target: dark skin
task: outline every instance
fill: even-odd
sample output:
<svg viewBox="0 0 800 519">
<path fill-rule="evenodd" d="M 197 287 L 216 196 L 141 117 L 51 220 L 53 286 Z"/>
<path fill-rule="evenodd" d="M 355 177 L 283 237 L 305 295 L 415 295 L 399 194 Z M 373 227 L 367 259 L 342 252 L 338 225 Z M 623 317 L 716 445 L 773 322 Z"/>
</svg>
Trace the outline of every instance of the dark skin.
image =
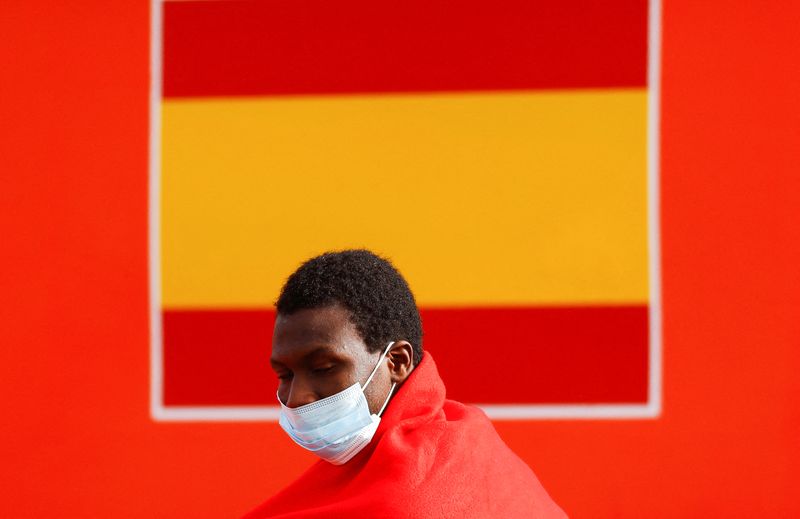
<svg viewBox="0 0 800 519">
<path fill-rule="evenodd" d="M 289 315 L 278 315 L 274 328 L 272 352 L 270 362 L 279 379 L 278 398 L 288 407 L 293 408 L 308 404 L 339 392 L 358 382 L 363 386 L 384 352 L 370 352 L 350 318 L 349 312 L 338 304 L 322 308 L 301 310 Z M 371 413 L 378 413 L 388 394 L 392 384 L 396 383 L 395 393 L 413 370 L 413 352 L 411 344 L 405 341 L 396 341 L 381 362 L 365 393 Z"/>
</svg>

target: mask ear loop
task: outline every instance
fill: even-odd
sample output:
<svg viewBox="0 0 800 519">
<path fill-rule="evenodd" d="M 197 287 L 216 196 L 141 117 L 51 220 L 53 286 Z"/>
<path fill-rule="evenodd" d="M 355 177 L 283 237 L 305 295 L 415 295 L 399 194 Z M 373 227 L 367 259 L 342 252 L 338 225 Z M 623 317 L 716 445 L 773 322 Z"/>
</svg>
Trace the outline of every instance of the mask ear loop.
<svg viewBox="0 0 800 519">
<path fill-rule="evenodd" d="M 383 405 L 380 410 L 376 415 L 380 417 L 388 404 L 396 385 L 396 383 L 393 383 L 389 393 Z"/>
<path fill-rule="evenodd" d="M 378 362 L 366 382 L 362 388 L 362 391 L 366 389 L 367 385 L 369 384 L 376 373 L 379 366 L 380 366 L 381 362 L 388 352 L 394 343 L 392 340 L 387 346 Z M 389 393 L 383 405 L 380 410 L 377 414 L 377 416 L 381 416 L 386 407 L 395 388 L 396 384 L 397 383 L 393 383 Z"/>
<path fill-rule="evenodd" d="M 376 373 L 379 367 L 381 362 L 388 352 L 391 347 L 394 343 L 392 340 L 387 346 L 382 355 L 366 382 L 362 387 L 362 391 L 366 389 L 369 384 Z"/>
</svg>

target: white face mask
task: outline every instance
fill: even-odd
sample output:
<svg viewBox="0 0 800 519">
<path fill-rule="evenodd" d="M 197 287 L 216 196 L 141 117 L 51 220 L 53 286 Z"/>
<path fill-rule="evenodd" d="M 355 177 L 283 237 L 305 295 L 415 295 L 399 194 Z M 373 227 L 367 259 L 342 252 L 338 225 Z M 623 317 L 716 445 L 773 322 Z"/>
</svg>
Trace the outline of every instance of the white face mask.
<svg viewBox="0 0 800 519">
<path fill-rule="evenodd" d="M 294 442 L 332 464 L 340 465 L 346 463 L 370 442 L 380 422 L 380 416 L 388 403 L 396 384 L 393 383 L 388 395 L 378 414 L 371 414 L 364 392 L 394 342 L 390 342 L 363 387 L 357 382 L 345 390 L 320 400 L 294 408 L 287 407 L 279 400 L 281 407 L 279 424 Z"/>
</svg>

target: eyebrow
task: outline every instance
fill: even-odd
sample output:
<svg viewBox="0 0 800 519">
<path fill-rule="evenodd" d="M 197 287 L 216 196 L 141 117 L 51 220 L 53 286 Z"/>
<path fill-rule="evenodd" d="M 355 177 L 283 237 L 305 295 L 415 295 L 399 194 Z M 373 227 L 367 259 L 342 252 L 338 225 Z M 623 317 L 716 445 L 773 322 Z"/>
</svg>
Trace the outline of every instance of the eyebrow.
<svg viewBox="0 0 800 519">
<path fill-rule="evenodd" d="M 305 360 L 321 353 L 325 353 L 334 356 L 339 357 L 338 355 L 331 351 L 329 347 L 325 346 L 320 346 L 309 351 L 301 355 L 300 359 Z M 270 358 L 270 364 L 274 367 L 286 367 L 285 364 L 271 357 Z"/>
</svg>

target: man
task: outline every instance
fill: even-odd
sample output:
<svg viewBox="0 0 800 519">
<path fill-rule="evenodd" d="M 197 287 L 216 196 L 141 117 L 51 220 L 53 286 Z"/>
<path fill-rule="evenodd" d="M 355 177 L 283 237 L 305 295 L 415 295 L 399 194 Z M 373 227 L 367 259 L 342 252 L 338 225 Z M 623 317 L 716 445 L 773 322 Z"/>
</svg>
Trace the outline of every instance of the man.
<svg viewBox="0 0 800 519">
<path fill-rule="evenodd" d="M 278 298 L 271 361 L 279 380 L 277 397 L 281 406 L 280 425 L 297 444 L 322 458 L 288 487 L 245 516 L 249 519 L 265 517 L 299 518 L 312 517 L 336 518 L 383 517 L 399 518 L 526 517 L 562 518 L 566 516 L 544 491 L 531 469 L 504 444 L 483 411 L 445 398 L 445 389 L 431 354 L 422 350 L 422 326 L 415 300 L 405 280 L 389 262 L 363 249 L 322 254 L 308 261 L 289 277 Z"/>
</svg>

